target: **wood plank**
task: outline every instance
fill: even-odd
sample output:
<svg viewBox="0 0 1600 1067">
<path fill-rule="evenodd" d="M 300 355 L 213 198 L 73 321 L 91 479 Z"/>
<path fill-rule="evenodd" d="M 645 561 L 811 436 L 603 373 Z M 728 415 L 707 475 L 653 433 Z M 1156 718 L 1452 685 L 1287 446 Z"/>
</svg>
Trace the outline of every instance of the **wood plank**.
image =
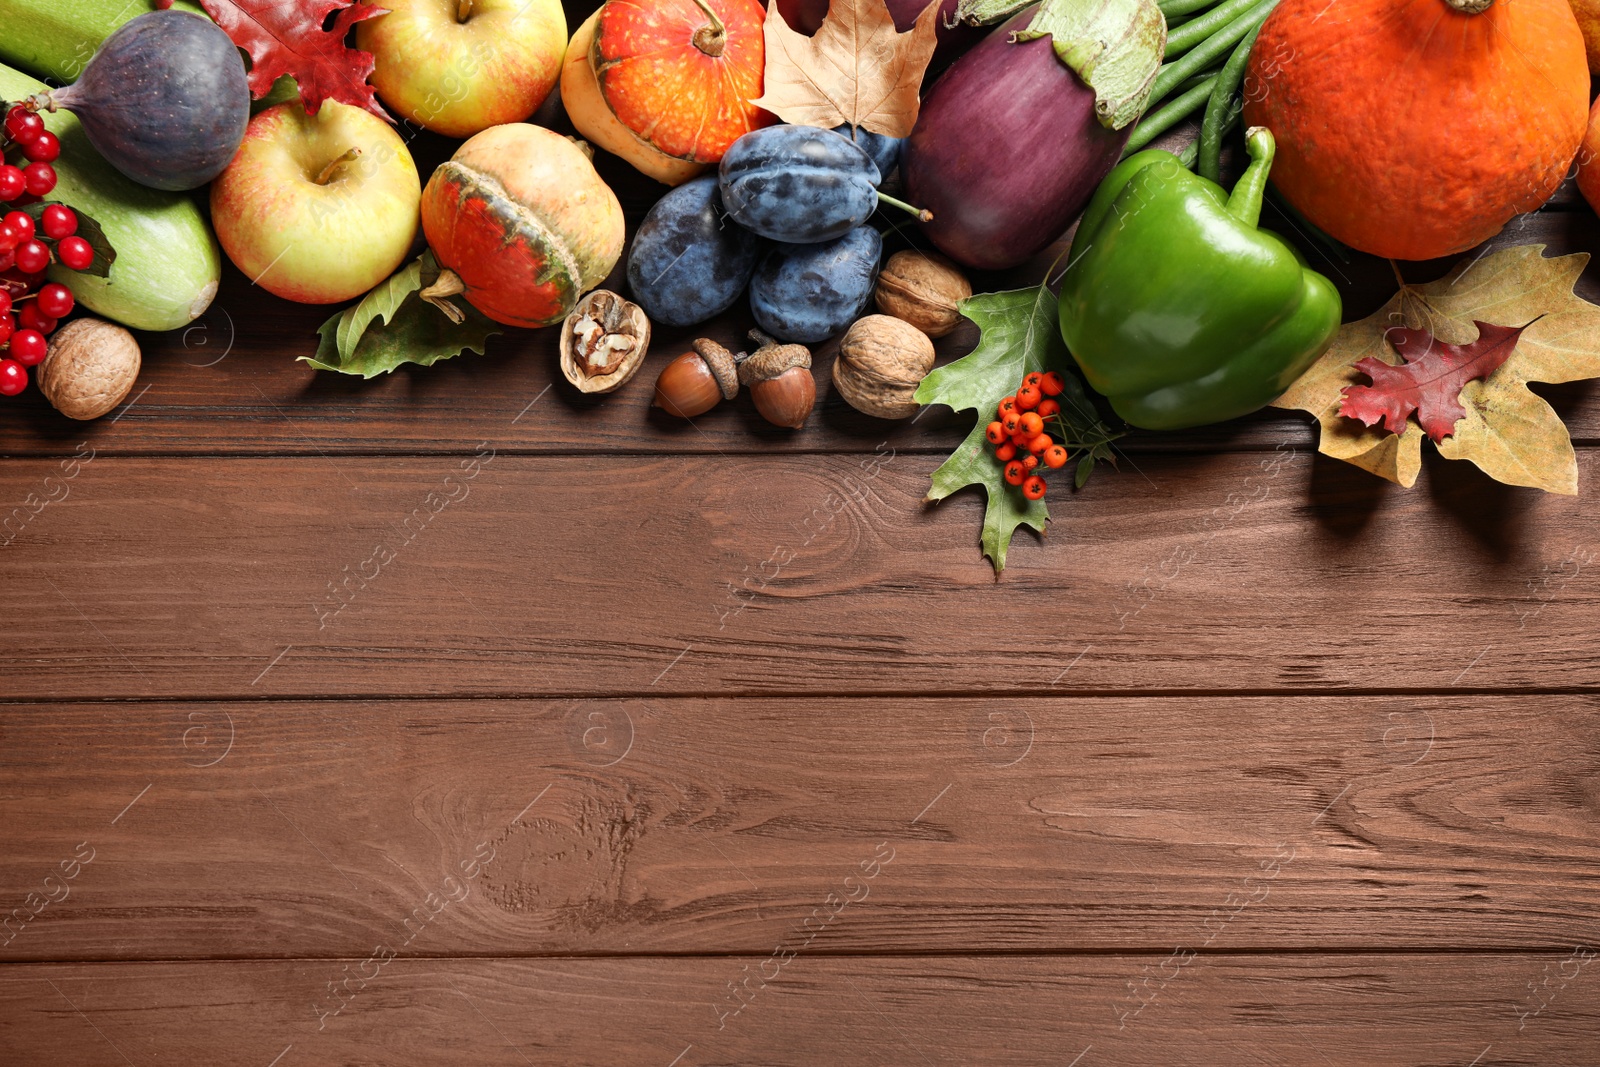
<svg viewBox="0 0 1600 1067">
<path fill-rule="evenodd" d="M 0 557 L 10 652 L 4 687 L 7 699 L 318 696 L 822 693 L 1403 690 L 1597 687 L 1593 532 L 1600 509 L 1596 496 L 1558 497 L 1492 484 L 1468 465 L 1431 459 L 1421 484 L 1409 493 L 1341 463 L 1301 454 L 1138 457 L 1058 505 L 1049 543 L 1019 532 L 1007 580 L 997 583 L 976 547 L 983 503 L 973 492 L 936 507 L 922 504 L 933 457 L 652 457 L 526 458 L 490 454 L 467 476 L 456 458 L 237 459 L 188 464 L 99 456 L 65 479 L 57 460 L 10 461 L 0 476 L 0 500 L 36 503 L 0 515 L 11 540 Z M 1600 456 L 1580 455 L 1582 484 L 1593 485 Z"/>
<path fill-rule="evenodd" d="M 813 952 L 1167 952 L 1175 943 L 1221 950 L 1553 948 L 1600 941 L 1600 704 L 1591 696 L 1474 698 L 781 699 L 25 705 L 6 709 L 0 828 L 0 905 L 20 908 L 0 935 L 0 960 L 364 956 L 377 936 L 430 956 L 764 952 L 820 909 L 840 909 Z"/>
<path fill-rule="evenodd" d="M 334 310 L 271 298 L 230 267 L 213 310 L 186 330 L 142 337 L 146 361 L 133 403 L 111 418 L 84 425 L 64 419 L 33 390 L 5 404 L 0 424 L 0 455 L 66 455 L 84 440 L 101 452 L 234 454 L 431 453 L 459 451 L 489 436 L 506 451 L 536 453 L 739 453 L 871 451 L 881 440 L 904 452 L 948 453 L 966 434 L 971 419 L 938 407 L 913 423 L 877 420 L 857 413 L 832 391 L 831 372 L 836 344 L 818 347 L 815 366 L 820 406 L 800 432 L 779 430 L 762 421 L 745 397 L 686 424 L 649 408 L 655 375 L 696 336 L 711 336 L 739 348 L 752 321 L 744 307 L 705 328 L 657 330 L 646 366 L 629 386 L 605 399 L 581 396 L 559 376 L 552 331 L 516 331 L 491 340 L 488 355 L 400 371 L 371 382 L 313 370 L 297 359 L 315 352 L 317 328 Z M 1134 431 L 1124 442 L 1128 452 L 1272 448 L 1283 441 L 1310 448 L 1315 442 L 1309 418 L 1297 413 L 1269 412 L 1221 426 L 1167 434 Z M 1511 224 L 1493 246 L 1545 242 L 1553 254 L 1600 248 L 1600 221 L 1588 210 L 1534 213 Z M 1394 292 L 1389 265 L 1368 255 L 1340 265 L 1307 240 L 1298 241 L 1306 255 L 1339 285 L 1352 320 L 1376 310 Z M 1588 382 L 1539 390 L 1552 399 L 1580 443 L 1600 443 L 1600 398 Z M 602 172 L 623 194 L 634 223 L 662 189 L 603 156 Z M 1017 271 L 977 279 L 980 289 L 1034 284 L 1060 252 L 1055 247 Z M 978 340 L 970 323 L 938 344 L 943 358 L 965 354 Z M 1420 282 L 1444 275 L 1456 258 L 1406 266 L 1407 276 Z M 1583 277 L 1580 293 L 1600 301 L 1600 264 Z M 423 158 L 442 157 L 448 143 L 425 136 Z"/>
<path fill-rule="evenodd" d="M 1600 1008 L 1592 949 L 1547 954 L 1263 957 L 1077 957 L 854 959 L 754 957 L 555 961 L 435 960 L 179 963 L 6 967 L 0 974 L 0 1043 L 18 1062 L 114 1067 L 159 1063 L 457 1065 L 502 1064 L 813 1065 L 855 1062 L 914 1066 L 985 1063 L 1045 1067 L 1203 1063 L 1329 1064 L 1335 1067 L 1592 1063 Z M 335 1001 L 326 988 L 348 978 L 348 1000 L 339 1016 L 317 1014 Z M 749 976 L 744 1009 L 733 1017 L 734 987 Z"/>
</svg>

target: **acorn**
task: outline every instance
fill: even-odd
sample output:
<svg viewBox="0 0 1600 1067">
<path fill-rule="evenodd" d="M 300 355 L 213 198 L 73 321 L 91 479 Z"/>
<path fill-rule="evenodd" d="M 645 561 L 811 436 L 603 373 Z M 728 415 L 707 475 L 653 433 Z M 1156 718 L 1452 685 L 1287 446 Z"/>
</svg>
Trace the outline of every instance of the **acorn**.
<svg viewBox="0 0 1600 1067">
<path fill-rule="evenodd" d="M 748 336 L 761 347 L 738 363 L 739 381 L 748 387 L 758 412 L 771 424 L 790 429 L 799 428 L 806 420 L 814 406 L 816 391 L 811 369 L 811 353 L 802 345 L 781 343 L 759 330 L 752 330 Z"/>
<path fill-rule="evenodd" d="M 663 369 L 656 382 L 653 405 L 681 418 L 692 418 L 708 411 L 724 399 L 734 399 L 739 389 L 738 360 L 720 344 L 702 337 L 693 341 L 693 351 L 680 356 Z"/>
</svg>

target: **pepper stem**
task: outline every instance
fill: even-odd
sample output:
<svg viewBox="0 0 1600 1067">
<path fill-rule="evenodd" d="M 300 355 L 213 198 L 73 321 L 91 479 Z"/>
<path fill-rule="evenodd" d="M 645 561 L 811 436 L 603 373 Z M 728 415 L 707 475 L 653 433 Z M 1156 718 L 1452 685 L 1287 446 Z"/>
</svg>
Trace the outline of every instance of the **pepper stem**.
<svg viewBox="0 0 1600 1067">
<path fill-rule="evenodd" d="M 1251 127 L 1246 133 L 1246 148 L 1251 162 L 1234 187 L 1228 202 L 1228 211 L 1247 226 L 1255 228 L 1258 224 L 1271 165 L 1275 154 L 1275 140 L 1267 127 Z"/>
<path fill-rule="evenodd" d="M 933 220 L 932 210 L 919 208 L 879 191 L 877 195 L 880 201 L 900 209 L 914 216 L 920 221 L 925 223 Z"/>
</svg>

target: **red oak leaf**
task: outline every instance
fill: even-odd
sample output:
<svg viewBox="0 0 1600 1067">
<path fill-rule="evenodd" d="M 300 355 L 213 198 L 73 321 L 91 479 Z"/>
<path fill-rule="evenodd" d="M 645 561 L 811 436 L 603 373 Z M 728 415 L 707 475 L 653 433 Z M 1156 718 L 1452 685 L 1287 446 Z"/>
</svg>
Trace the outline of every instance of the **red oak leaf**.
<svg viewBox="0 0 1600 1067">
<path fill-rule="evenodd" d="M 325 98 L 360 107 L 388 121 L 393 121 L 378 103 L 374 90 L 366 81 L 376 62 L 371 54 L 344 46 L 348 29 L 355 23 L 387 12 L 386 8 L 350 0 L 200 0 L 204 8 L 236 45 L 247 51 L 252 60 L 248 83 L 254 98 L 265 96 L 279 76 L 294 76 L 307 114 L 315 114 Z M 339 11 L 330 28 L 323 29 L 328 14 Z"/>
<path fill-rule="evenodd" d="M 1480 336 L 1468 345 L 1452 345 L 1436 340 L 1427 329 L 1390 328 L 1384 336 L 1406 363 L 1396 367 L 1371 356 L 1360 360 L 1353 366 L 1370 377 L 1373 384 L 1345 386 L 1339 413 L 1372 426 L 1382 421 L 1386 429 L 1398 435 L 1405 432 L 1408 416 L 1416 411 L 1420 425 L 1436 444 L 1453 434 L 1456 422 L 1467 414 L 1458 397 L 1468 381 L 1485 379 L 1509 358 L 1526 326 L 1508 327 L 1474 321 Z"/>
</svg>

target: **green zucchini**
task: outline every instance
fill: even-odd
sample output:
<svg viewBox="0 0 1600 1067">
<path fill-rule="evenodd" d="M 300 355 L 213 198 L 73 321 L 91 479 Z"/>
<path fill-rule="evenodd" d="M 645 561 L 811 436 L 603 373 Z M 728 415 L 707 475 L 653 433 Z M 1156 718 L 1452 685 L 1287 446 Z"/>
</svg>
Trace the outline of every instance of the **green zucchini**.
<svg viewBox="0 0 1600 1067">
<path fill-rule="evenodd" d="M 8 31 L 0 37 L 0 62 L 41 77 L 67 83 L 76 79 L 105 38 L 124 23 L 155 8 L 146 0 L 0 0 L 0 22 Z M 204 15 L 199 5 L 188 0 L 178 0 L 172 6 Z"/>
<path fill-rule="evenodd" d="M 46 199 L 60 201 L 95 218 L 118 254 L 107 279 L 74 272 L 57 264 L 50 267 L 50 278 L 68 286 L 81 306 L 138 330 L 161 331 L 183 327 L 203 313 L 216 294 L 221 272 L 220 250 L 195 200 L 188 195 L 155 190 L 136 184 L 107 163 L 91 145 L 76 118 L 66 111 L 42 114 L 46 127 L 61 140 L 61 157 L 54 163 L 59 183 Z M 46 89 L 45 84 L 0 64 L 0 99 L 14 102 Z"/>
<path fill-rule="evenodd" d="M 147 0 L 0 0 L 0 24 L 8 31 L 0 36 L 0 62 L 42 79 L 64 84 L 75 81 L 106 37 L 130 19 L 155 9 Z M 268 95 L 252 105 L 252 112 L 298 97 L 298 88 L 292 77 L 286 75 L 277 79 Z M 173 7 L 205 16 L 204 10 L 191 0 L 175 0 Z"/>
</svg>

